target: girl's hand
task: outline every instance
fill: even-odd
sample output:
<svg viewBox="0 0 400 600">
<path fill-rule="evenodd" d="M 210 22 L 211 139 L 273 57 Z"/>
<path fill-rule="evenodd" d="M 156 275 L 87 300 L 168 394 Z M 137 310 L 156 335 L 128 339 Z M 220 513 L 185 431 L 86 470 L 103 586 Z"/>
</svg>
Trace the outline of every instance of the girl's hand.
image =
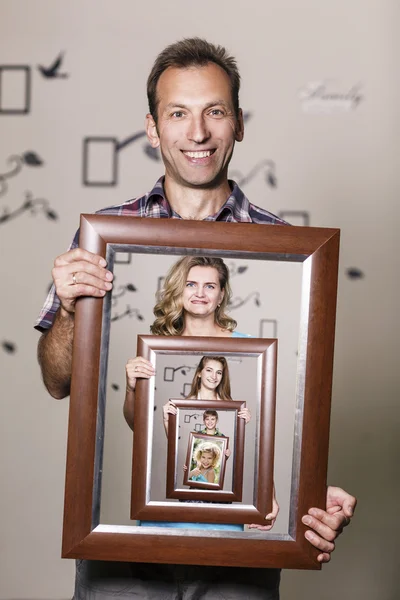
<svg viewBox="0 0 400 600">
<path fill-rule="evenodd" d="M 242 408 L 238 413 L 238 417 L 244 419 L 246 424 L 248 424 L 251 419 L 251 413 L 249 409 L 247 408 Z"/>
<path fill-rule="evenodd" d="M 183 465 L 183 471 L 186 472 L 187 470 L 187 465 Z"/>
<path fill-rule="evenodd" d="M 168 422 L 170 414 L 177 415 L 177 409 L 174 403 L 170 400 L 165 404 L 163 406 L 163 418 L 165 422 Z"/>
<path fill-rule="evenodd" d="M 147 360 L 139 356 L 132 359 L 129 359 L 126 365 L 126 381 L 127 391 L 134 391 L 136 386 L 136 382 L 138 378 L 142 378 L 149 379 L 150 377 L 155 375 L 155 370 L 152 364 Z"/>
<path fill-rule="evenodd" d="M 276 499 L 275 493 L 275 489 L 274 487 L 273 498 L 273 503 L 272 512 L 268 514 L 265 518 L 265 519 L 270 521 L 271 522 L 267 525 L 250 524 L 248 529 L 256 529 L 264 531 L 268 531 L 271 530 L 275 523 L 277 516 L 279 512 L 279 506 Z"/>
</svg>

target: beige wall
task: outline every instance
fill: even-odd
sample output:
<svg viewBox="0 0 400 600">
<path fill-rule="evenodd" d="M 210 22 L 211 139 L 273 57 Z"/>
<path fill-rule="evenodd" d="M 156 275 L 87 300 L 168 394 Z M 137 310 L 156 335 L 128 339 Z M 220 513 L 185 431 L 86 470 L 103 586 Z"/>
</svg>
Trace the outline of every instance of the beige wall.
<svg viewBox="0 0 400 600">
<path fill-rule="evenodd" d="M 118 152 L 119 180 L 115 187 L 82 186 L 82 144 L 86 136 L 110 136 L 122 140 L 142 129 L 146 110 L 145 81 L 155 55 L 168 43 L 184 36 L 200 35 L 226 46 L 237 56 L 243 77 L 242 107 L 251 113 L 244 141 L 236 150 L 231 169 L 246 174 L 261 161 L 271 158 L 276 164 L 277 189 L 265 183 L 265 169 L 242 187 L 254 203 L 273 211 L 306 211 L 313 226 L 341 227 L 342 239 L 329 480 L 360 496 L 357 517 L 339 541 L 332 563 L 320 573 L 284 572 L 282 598 L 391 600 L 396 597 L 395 566 L 397 562 L 398 444 L 398 329 L 394 306 L 398 304 L 398 243 L 393 232 L 398 218 L 398 105 L 399 9 L 393 0 L 247 2 L 240 5 L 224 1 L 191 5 L 180 0 L 156 4 L 138 2 L 3 0 L 0 4 L 0 65 L 25 65 L 31 68 L 31 105 L 29 115 L 8 115 L 3 109 L 22 106 L 21 71 L 0 70 L 0 175 L 10 171 L 9 157 L 32 151 L 44 161 L 42 166 L 25 165 L 17 176 L 6 179 L 7 188 L 0 196 L 0 213 L 16 211 L 24 202 L 26 191 L 46 200 L 59 219 L 49 219 L 42 210 L 0 221 L 0 248 L 2 259 L 0 340 L 14 343 L 14 353 L 0 348 L 1 430 L 1 527 L 0 598 L 66 598 L 72 595 L 74 562 L 60 559 L 60 548 L 68 401 L 52 401 L 42 386 L 35 357 L 38 334 L 31 328 L 48 288 L 52 260 L 67 247 L 80 215 L 148 191 L 161 171 L 161 164 L 143 155 L 143 139 Z M 306 101 L 304 91 L 310 83 L 325 81 L 327 94 L 347 94 L 355 85 L 362 99 L 356 106 L 346 98 Z M 36 65 L 49 65 L 62 49 L 66 53 L 60 70 L 70 77 L 45 80 Z M 99 156 L 90 167 L 102 174 L 109 170 L 109 161 Z M 364 278 L 350 279 L 345 273 L 350 266 L 362 270 Z"/>
</svg>

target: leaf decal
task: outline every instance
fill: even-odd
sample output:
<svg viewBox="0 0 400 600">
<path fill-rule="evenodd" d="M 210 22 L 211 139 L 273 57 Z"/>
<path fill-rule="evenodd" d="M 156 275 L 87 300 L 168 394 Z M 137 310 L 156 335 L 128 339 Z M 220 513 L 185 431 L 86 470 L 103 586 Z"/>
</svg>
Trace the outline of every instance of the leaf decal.
<svg viewBox="0 0 400 600">
<path fill-rule="evenodd" d="M 25 152 L 22 157 L 25 164 L 31 166 L 41 166 L 44 164 L 42 160 L 38 155 L 37 153 L 30 151 L 29 152 Z"/>
</svg>

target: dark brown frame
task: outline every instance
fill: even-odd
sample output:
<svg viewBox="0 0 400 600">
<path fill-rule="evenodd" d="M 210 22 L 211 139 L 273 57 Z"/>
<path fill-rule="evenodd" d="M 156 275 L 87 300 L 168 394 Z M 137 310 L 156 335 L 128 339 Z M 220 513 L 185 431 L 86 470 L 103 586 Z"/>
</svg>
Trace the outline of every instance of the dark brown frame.
<svg viewBox="0 0 400 600">
<path fill-rule="evenodd" d="M 138 335 L 137 354 L 152 362 L 155 369 L 157 364 L 157 354 L 195 354 L 200 356 L 209 355 L 243 355 L 255 357 L 259 362 L 260 371 L 259 434 L 257 479 L 257 490 L 253 504 L 214 505 L 189 503 L 163 502 L 150 502 L 150 472 L 151 458 L 149 451 L 150 433 L 154 416 L 154 385 L 151 380 L 139 379 L 136 383 L 134 413 L 134 436 L 132 466 L 131 518 L 147 521 L 238 523 L 267 524 L 264 517 L 272 511 L 276 381 L 277 353 L 277 343 L 276 339 L 208 337 L 193 337 Z M 237 458 L 238 472 L 233 491 L 206 491 L 180 490 L 178 495 L 174 494 L 174 482 L 171 478 L 171 464 L 167 479 L 168 490 L 174 498 L 185 499 L 211 500 L 211 496 L 216 502 L 240 502 L 243 479 L 244 420 L 237 417 L 239 436 L 239 442 L 243 447 Z M 197 403 L 222 409 L 232 409 L 233 401 L 220 401 L 214 402 L 176 400 L 177 404 L 189 402 L 192 407 Z M 168 436 L 168 458 L 175 453 L 171 432 L 173 432 L 176 445 L 176 419 Z M 239 402 L 239 408 L 243 406 L 243 402 Z"/>
<path fill-rule="evenodd" d="M 221 453 L 220 462 L 220 470 L 218 482 L 200 482 L 189 478 L 190 468 L 188 467 L 184 474 L 183 481 L 183 485 L 190 486 L 193 488 L 198 488 L 194 495 L 196 497 L 199 490 L 203 489 L 216 490 L 222 490 L 224 486 L 225 472 L 226 461 L 227 459 L 225 452 L 228 448 L 229 438 L 227 437 L 213 436 L 212 441 L 208 435 L 195 432 L 190 432 L 189 437 L 187 450 L 186 465 L 190 464 L 191 465 L 193 457 L 193 447 L 196 439 L 207 440 L 213 443 L 220 441 L 223 443 L 224 452 Z M 212 494 L 210 500 L 213 500 Z"/>
<path fill-rule="evenodd" d="M 175 469 L 177 446 L 178 417 L 171 414 L 169 419 L 168 446 L 167 487 L 166 494 L 167 498 L 190 499 L 209 500 L 242 502 L 245 430 L 245 421 L 237 416 L 241 409 L 246 407 L 246 403 L 239 401 L 209 401 L 190 399 L 172 399 L 177 408 L 187 408 L 195 410 L 229 410 L 236 413 L 236 435 L 234 460 L 232 489 L 229 493 L 230 498 L 213 493 L 211 499 L 209 495 L 202 497 L 199 491 L 183 490 L 175 487 L 177 476 Z M 223 490 L 226 458 L 225 456 L 221 465 L 220 478 L 218 486 L 210 484 L 210 489 L 216 489 Z M 189 480 L 187 471 L 183 479 L 183 484 L 195 488 L 204 489 L 204 485 Z M 187 465 L 189 460 L 189 443 L 187 454 Z M 227 447 L 229 448 L 229 438 L 225 436 L 228 441 Z M 197 436 L 202 436 L 197 432 L 193 432 Z M 207 435 L 204 439 L 211 439 Z"/>
<path fill-rule="evenodd" d="M 177 408 L 187 408 L 195 410 L 230 410 L 236 412 L 236 434 L 234 476 L 233 480 L 232 491 L 227 493 L 225 498 L 223 491 L 221 496 L 215 493 L 203 495 L 199 493 L 199 489 L 204 489 L 204 484 L 189 480 L 188 471 L 183 476 L 183 485 L 199 488 L 195 490 L 183 490 L 174 486 L 178 476 L 175 470 L 177 447 L 178 416 L 170 414 L 168 437 L 167 489 L 166 494 L 167 498 L 225 501 L 235 501 L 240 502 L 242 498 L 244 451 L 244 421 L 237 416 L 238 411 L 246 406 L 244 402 L 236 401 L 225 402 L 219 401 L 190 400 L 172 399 Z M 220 479 L 218 484 L 209 484 L 209 489 L 223 490 L 226 456 L 221 464 Z M 189 461 L 190 441 L 188 447 L 186 465 Z M 201 433 L 193 432 L 195 436 L 202 437 Z M 209 436 L 202 436 L 211 440 Z"/>
<path fill-rule="evenodd" d="M 115 251 L 187 254 L 192 252 L 222 256 L 303 262 L 302 300 L 298 358 L 296 408 L 291 503 L 288 534 L 280 535 L 258 533 L 234 535 L 233 531 L 225 534 L 156 529 L 151 532 L 127 527 L 101 525 L 99 512 L 108 338 L 110 322 L 110 296 L 104 299 L 84 298 L 77 302 L 75 324 L 66 475 L 62 556 L 67 558 L 214 565 L 319 569 L 318 552 L 304 537 L 305 527 L 300 519 L 312 506 L 325 508 L 330 412 L 335 324 L 339 241 L 340 234 L 338 229 L 260 225 L 248 223 L 205 222 L 92 215 L 81 215 L 80 246 L 106 258 L 112 270 Z"/>
</svg>

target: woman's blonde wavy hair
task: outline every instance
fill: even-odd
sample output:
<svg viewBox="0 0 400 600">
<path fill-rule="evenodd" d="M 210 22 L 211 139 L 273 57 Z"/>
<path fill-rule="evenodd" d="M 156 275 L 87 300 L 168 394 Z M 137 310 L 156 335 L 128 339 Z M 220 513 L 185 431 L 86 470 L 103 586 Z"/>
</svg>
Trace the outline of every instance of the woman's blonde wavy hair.
<svg viewBox="0 0 400 600">
<path fill-rule="evenodd" d="M 171 268 L 165 279 L 163 288 L 157 293 L 157 302 L 153 311 L 156 318 L 150 329 L 153 334 L 170 336 L 181 335 L 184 329 L 183 293 L 190 269 L 196 266 L 205 267 L 211 267 L 217 270 L 220 286 L 224 293 L 223 299 L 215 312 L 215 322 L 220 328 L 233 331 L 238 323 L 224 312 L 230 301 L 232 294 L 229 282 L 229 271 L 223 260 L 217 257 L 187 256 L 177 261 Z"/>
</svg>

